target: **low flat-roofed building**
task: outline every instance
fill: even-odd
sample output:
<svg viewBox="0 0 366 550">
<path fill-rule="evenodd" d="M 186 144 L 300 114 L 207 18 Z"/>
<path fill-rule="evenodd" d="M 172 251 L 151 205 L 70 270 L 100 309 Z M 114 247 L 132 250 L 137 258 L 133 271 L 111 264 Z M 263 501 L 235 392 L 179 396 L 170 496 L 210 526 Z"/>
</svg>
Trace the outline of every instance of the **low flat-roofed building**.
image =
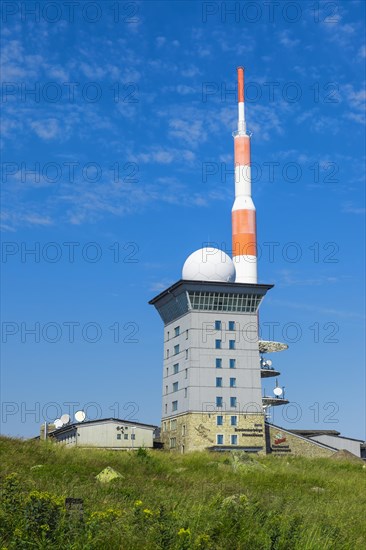
<svg viewBox="0 0 366 550">
<path fill-rule="evenodd" d="M 105 418 L 107 419 L 90 420 L 77 423 L 70 423 L 58 429 L 54 429 L 48 432 L 47 437 L 58 443 L 71 446 L 99 448 L 117 450 L 134 450 L 140 448 L 154 448 L 154 440 L 159 434 L 159 430 L 158 426 L 136 422 L 113 418 Z"/>
<path fill-rule="evenodd" d="M 305 437 L 311 440 L 334 448 L 338 450 L 346 450 L 358 457 L 362 456 L 361 452 L 364 441 L 362 440 L 341 436 L 339 431 L 333 430 L 289 430 L 294 434 Z"/>
</svg>

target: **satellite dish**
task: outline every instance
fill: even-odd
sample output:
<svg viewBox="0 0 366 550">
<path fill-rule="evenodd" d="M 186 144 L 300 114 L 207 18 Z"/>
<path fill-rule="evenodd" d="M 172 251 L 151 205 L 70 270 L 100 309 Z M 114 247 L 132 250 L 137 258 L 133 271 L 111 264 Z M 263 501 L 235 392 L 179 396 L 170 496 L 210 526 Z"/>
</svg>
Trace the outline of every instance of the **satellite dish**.
<svg viewBox="0 0 366 550">
<path fill-rule="evenodd" d="M 69 414 L 63 414 L 60 419 L 63 425 L 64 424 L 68 424 L 70 422 L 70 418 Z"/>
<path fill-rule="evenodd" d="M 270 360 L 266 360 L 266 364 L 269 366 L 272 366 L 272 360 L 268 359 Z"/>
<path fill-rule="evenodd" d="M 280 387 L 279 388 L 278 386 L 274 388 L 273 392 L 277 397 L 278 395 L 278 397 L 282 395 L 283 391 Z"/>
<path fill-rule="evenodd" d="M 85 412 L 81 410 L 80 410 L 75 413 L 75 420 L 78 422 L 83 422 L 85 420 L 86 416 Z"/>
<path fill-rule="evenodd" d="M 61 419 L 57 418 L 56 420 L 55 418 L 54 424 L 56 428 L 57 429 L 62 427 L 63 425 L 63 423 Z"/>
</svg>

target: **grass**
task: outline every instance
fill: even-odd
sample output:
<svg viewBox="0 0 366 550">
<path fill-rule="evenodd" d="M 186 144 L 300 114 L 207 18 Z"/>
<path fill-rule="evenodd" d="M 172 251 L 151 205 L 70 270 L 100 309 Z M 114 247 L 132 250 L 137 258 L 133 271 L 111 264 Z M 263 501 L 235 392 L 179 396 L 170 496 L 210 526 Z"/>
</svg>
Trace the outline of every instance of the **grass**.
<svg viewBox="0 0 366 550">
<path fill-rule="evenodd" d="M 2 501 L 0 509 L 0 550 L 30 548 L 86 550 L 121 549 L 132 550 L 147 549 L 314 550 L 354 550 L 366 548 L 365 515 L 365 464 L 333 460 L 267 456 L 253 458 L 241 453 L 198 453 L 175 455 L 160 451 L 117 452 L 100 450 L 69 449 L 49 442 L 25 441 L 0 437 L 0 450 L 2 458 Z M 65 511 L 64 497 L 82 498 L 84 508 L 83 520 Z M 99 483 L 94 476 L 109 465 L 123 476 L 107 484 Z"/>
</svg>

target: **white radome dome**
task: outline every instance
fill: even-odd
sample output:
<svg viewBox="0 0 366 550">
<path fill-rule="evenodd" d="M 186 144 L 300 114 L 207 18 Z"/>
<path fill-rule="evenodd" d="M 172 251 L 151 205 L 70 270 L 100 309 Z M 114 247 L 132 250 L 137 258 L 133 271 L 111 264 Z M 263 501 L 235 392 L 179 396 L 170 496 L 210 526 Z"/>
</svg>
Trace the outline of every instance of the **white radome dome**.
<svg viewBox="0 0 366 550">
<path fill-rule="evenodd" d="M 205 247 L 194 252 L 188 257 L 184 264 L 182 271 L 182 279 L 185 280 L 205 281 L 226 282 L 234 283 L 235 281 L 236 273 L 234 264 L 231 258 L 220 249 L 209 247 Z"/>
</svg>

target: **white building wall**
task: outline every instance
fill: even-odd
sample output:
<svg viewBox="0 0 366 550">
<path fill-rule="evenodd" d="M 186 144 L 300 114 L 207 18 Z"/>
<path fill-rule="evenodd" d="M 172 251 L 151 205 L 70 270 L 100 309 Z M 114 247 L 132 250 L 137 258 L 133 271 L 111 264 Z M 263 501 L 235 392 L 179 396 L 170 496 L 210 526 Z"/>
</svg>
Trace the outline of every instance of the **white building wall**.
<svg viewBox="0 0 366 550">
<path fill-rule="evenodd" d="M 317 441 L 324 444 L 340 450 L 345 449 L 357 456 L 357 457 L 361 457 L 360 446 L 361 442 L 341 437 L 324 434 L 325 435 L 321 435 L 313 436 L 310 439 Z"/>
<path fill-rule="evenodd" d="M 203 311 L 191 310 L 186 314 L 164 327 L 163 402 L 162 419 L 181 413 L 208 410 L 216 407 L 216 396 L 223 396 L 223 410 L 242 411 L 250 407 L 250 411 L 262 413 L 261 384 L 258 344 L 257 314 Z M 230 397 L 237 397 L 237 407 L 233 409 L 230 405 Z M 229 359 L 236 359 L 236 369 L 229 368 Z M 221 377 L 223 384 L 221 388 L 216 387 L 216 377 Z M 222 340 L 222 349 L 215 349 L 215 340 Z M 222 369 L 216 368 L 216 358 L 222 358 Z M 230 378 L 236 378 L 236 388 L 230 388 Z M 215 330 L 215 321 L 221 321 L 222 330 Z M 235 331 L 229 331 L 229 321 L 235 322 Z M 229 349 L 229 340 L 235 340 L 235 349 Z M 172 407 L 173 401 L 178 401 L 178 410 L 174 411 Z M 179 372 L 174 375 L 174 366 L 179 363 Z M 173 348 L 179 344 L 179 353 L 175 354 Z M 178 391 L 174 391 L 173 384 L 178 382 Z M 179 336 L 175 336 L 175 328 L 179 326 Z"/>
</svg>

